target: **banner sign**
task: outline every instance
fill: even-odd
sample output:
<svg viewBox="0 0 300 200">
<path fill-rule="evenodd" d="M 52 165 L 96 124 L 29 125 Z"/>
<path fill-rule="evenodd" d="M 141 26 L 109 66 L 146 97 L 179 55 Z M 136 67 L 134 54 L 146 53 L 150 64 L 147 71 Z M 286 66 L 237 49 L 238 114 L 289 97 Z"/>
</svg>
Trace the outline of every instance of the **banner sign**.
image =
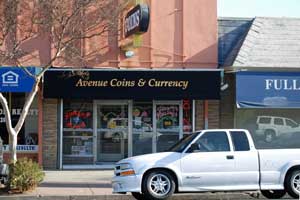
<svg viewBox="0 0 300 200">
<path fill-rule="evenodd" d="M 263 108 L 267 107 L 278 108 L 300 108 L 300 72 L 238 72 L 236 78 L 236 99 L 238 108 Z"/>
<path fill-rule="evenodd" d="M 23 69 L 16 67 L 0 67 L 0 92 L 30 92 L 32 89 L 33 85 L 35 81 L 34 78 L 30 77 Z M 29 67 L 31 68 L 27 68 L 30 72 L 35 73 L 35 68 L 33 67 Z"/>
<path fill-rule="evenodd" d="M 148 100 L 156 99 L 157 100 L 170 100 L 193 99 L 220 99 L 220 71 L 190 71 L 186 70 L 170 71 L 138 70 L 140 71 L 126 70 L 94 70 L 86 71 L 85 76 L 74 75 L 71 71 L 50 70 L 45 73 L 44 80 L 44 91 L 43 93 L 45 98 L 55 98 L 110 99 L 125 99 Z"/>
<path fill-rule="evenodd" d="M 17 152 L 24 152 L 37 153 L 38 151 L 38 145 L 17 145 Z M 3 145 L 3 150 L 4 152 L 8 152 L 9 150 L 9 145 Z"/>
<path fill-rule="evenodd" d="M 144 4 L 139 4 L 136 6 L 128 12 L 125 18 L 124 29 L 124 33 L 125 37 L 128 37 L 134 34 L 138 34 L 142 33 L 147 32 L 149 24 L 150 18 L 149 8 L 148 5 Z"/>
</svg>

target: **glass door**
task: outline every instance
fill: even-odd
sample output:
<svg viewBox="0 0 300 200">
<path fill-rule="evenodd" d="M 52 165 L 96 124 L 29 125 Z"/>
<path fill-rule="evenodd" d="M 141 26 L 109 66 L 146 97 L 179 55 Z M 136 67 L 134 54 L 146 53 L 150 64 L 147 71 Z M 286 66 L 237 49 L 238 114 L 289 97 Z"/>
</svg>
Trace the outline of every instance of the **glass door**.
<svg viewBox="0 0 300 200">
<path fill-rule="evenodd" d="M 152 101 L 148 102 L 133 102 L 132 115 L 132 152 L 133 156 L 150 153 L 154 152 L 153 151 L 153 142 L 154 138 L 153 125 L 153 106 Z"/>
<path fill-rule="evenodd" d="M 154 105 L 155 123 L 156 141 L 154 144 L 156 148 L 156 152 L 161 152 L 166 150 L 169 148 L 182 137 L 182 106 L 181 102 L 155 102 Z"/>
<path fill-rule="evenodd" d="M 97 103 L 96 105 L 97 115 L 96 119 L 97 129 L 96 139 L 97 137 L 96 151 L 97 153 L 96 158 L 96 162 L 115 162 L 120 160 L 128 156 L 128 104 L 124 104 L 116 102 L 117 103 L 111 103 Z"/>
</svg>

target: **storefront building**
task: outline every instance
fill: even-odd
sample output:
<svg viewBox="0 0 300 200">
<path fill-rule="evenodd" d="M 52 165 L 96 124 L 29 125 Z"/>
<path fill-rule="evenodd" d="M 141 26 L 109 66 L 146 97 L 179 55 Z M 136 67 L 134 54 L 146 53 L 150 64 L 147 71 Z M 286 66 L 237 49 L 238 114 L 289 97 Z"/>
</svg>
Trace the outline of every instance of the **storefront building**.
<svg viewBox="0 0 300 200">
<path fill-rule="evenodd" d="M 48 71 L 45 76 L 44 93 L 44 98 L 59 98 L 59 104 L 58 118 L 60 122 L 58 126 L 59 156 L 61 167 L 77 167 L 74 165 L 93 164 L 100 165 L 111 164 L 123 158 L 149 153 L 165 151 L 186 134 L 190 134 L 196 127 L 196 110 L 203 110 L 195 101 L 212 100 L 218 100 L 220 87 L 220 70 L 87 70 L 89 78 L 84 79 L 80 76 L 68 77 L 68 70 L 61 70 L 57 69 Z"/>
<path fill-rule="evenodd" d="M 299 69 L 300 57 L 298 44 L 299 38 L 296 36 L 299 31 L 296 27 L 300 23 L 300 19 L 278 18 L 256 18 L 252 20 L 245 20 L 237 19 L 237 23 L 231 18 L 227 23 L 240 25 L 236 27 L 235 33 L 239 32 L 242 25 L 250 28 L 240 35 L 236 41 L 235 46 L 224 63 L 225 67 L 225 82 L 228 86 L 225 90 L 221 92 L 221 128 L 228 128 L 232 127 L 249 129 L 253 137 L 256 147 L 260 149 L 300 148 L 299 126 L 300 116 L 298 112 L 300 108 L 299 100 L 299 82 L 300 78 Z M 251 22 L 251 26 L 247 25 Z M 246 34 L 245 38 L 242 34 Z"/>
<path fill-rule="evenodd" d="M 180 1 L 170 0 L 166 1 L 152 0 L 147 2 L 150 18 L 148 30 L 137 35 L 131 32 L 136 28 L 125 27 L 124 34 L 120 40 L 113 38 L 103 41 L 109 47 L 99 52 L 84 69 L 64 68 L 56 66 L 45 74 L 43 85 L 43 139 L 42 146 L 43 166 L 50 169 L 95 168 L 111 168 L 116 161 L 127 157 L 166 150 L 186 134 L 199 129 L 219 127 L 219 102 L 220 96 L 221 70 L 217 69 L 217 30 L 216 1 L 207 0 L 203 1 Z M 100 40 L 85 40 L 85 53 L 96 52 L 97 45 Z M 135 13 L 135 9 L 146 8 L 142 5 L 133 5 L 125 16 L 125 20 Z M 128 40 L 139 38 L 140 44 L 133 49 L 127 48 Z"/>
</svg>

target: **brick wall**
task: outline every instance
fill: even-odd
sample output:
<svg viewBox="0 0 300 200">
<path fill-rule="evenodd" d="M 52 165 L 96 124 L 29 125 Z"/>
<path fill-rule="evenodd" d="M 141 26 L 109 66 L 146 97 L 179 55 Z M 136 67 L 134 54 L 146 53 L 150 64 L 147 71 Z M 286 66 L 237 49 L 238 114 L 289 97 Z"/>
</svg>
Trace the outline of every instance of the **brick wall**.
<svg viewBox="0 0 300 200">
<path fill-rule="evenodd" d="M 58 126 L 57 128 L 58 120 L 58 115 L 57 110 L 58 100 L 54 99 L 44 99 L 43 102 L 43 129 L 42 148 L 43 165 L 44 169 L 56 169 L 57 167 L 57 149 L 58 151 L 57 144 L 57 136 Z"/>
<path fill-rule="evenodd" d="M 209 101 L 208 102 L 208 127 L 209 129 L 213 129 L 220 128 L 220 111 L 219 113 L 220 107 L 220 101 L 218 100 L 211 100 Z"/>
<path fill-rule="evenodd" d="M 25 157 L 26 157 L 33 160 L 33 161 L 38 162 L 38 154 L 36 153 L 17 153 L 17 159 L 19 159 Z M 10 161 L 10 153 L 3 153 L 3 158 L 5 163 L 9 163 Z"/>
<path fill-rule="evenodd" d="M 204 117 L 203 101 L 199 100 L 196 100 L 195 103 L 195 130 L 200 130 L 204 128 L 204 120 L 203 115 Z"/>
<path fill-rule="evenodd" d="M 234 128 L 234 117 L 235 97 L 235 79 L 233 74 L 226 74 L 225 77 L 225 83 L 228 84 L 228 88 L 224 91 L 221 92 L 220 111 L 221 120 L 220 127 L 223 128 Z"/>
<path fill-rule="evenodd" d="M 209 100 L 208 103 L 208 128 L 212 129 L 213 128 L 220 128 L 220 111 L 219 113 L 220 107 L 220 101 L 216 100 Z M 204 101 L 200 100 L 196 100 L 195 107 L 195 117 L 196 115 L 195 122 L 196 130 L 204 129 Z"/>
</svg>

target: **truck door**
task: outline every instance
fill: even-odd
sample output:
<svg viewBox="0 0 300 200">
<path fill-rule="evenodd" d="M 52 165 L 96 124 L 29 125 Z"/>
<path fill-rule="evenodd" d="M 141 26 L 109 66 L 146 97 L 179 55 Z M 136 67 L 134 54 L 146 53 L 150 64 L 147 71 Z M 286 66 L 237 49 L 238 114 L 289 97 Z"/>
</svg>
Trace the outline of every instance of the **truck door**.
<svg viewBox="0 0 300 200">
<path fill-rule="evenodd" d="M 235 168 L 234 157 L 230 148 L 229 142 L 228 135 L 225 131 L 206 131 L 201 134 L 198 140 L 194 143 L 194 147 L 189 149 L 184 153 L 182 154 L 181 163 L 181 167 L 183 186 L 186 190 L 195 191 L 199 191 L 211 189 L 214 190 L 224 190 L 226 188 L 231 189 L 227 186 L 233 185 L 231 175 Z M 195 145 L 199 147 L 195 150 Z"/>
<path fill-rule="evenodd" d="M 231 139 L 233 144 L 234 154 L 235 169 L 232 173 L 232 180 L 237 190 L 246 189 L 255 189 L 253 190 L 259 189 L 259 168 L 258 155 L 257 151 L 254 147 L 254 144 L 250 145 L 249 141 L 250 135 L 247 135 L 244 131 L 240 130 L 238 131 L 230 131 Z"/>
</svg>

